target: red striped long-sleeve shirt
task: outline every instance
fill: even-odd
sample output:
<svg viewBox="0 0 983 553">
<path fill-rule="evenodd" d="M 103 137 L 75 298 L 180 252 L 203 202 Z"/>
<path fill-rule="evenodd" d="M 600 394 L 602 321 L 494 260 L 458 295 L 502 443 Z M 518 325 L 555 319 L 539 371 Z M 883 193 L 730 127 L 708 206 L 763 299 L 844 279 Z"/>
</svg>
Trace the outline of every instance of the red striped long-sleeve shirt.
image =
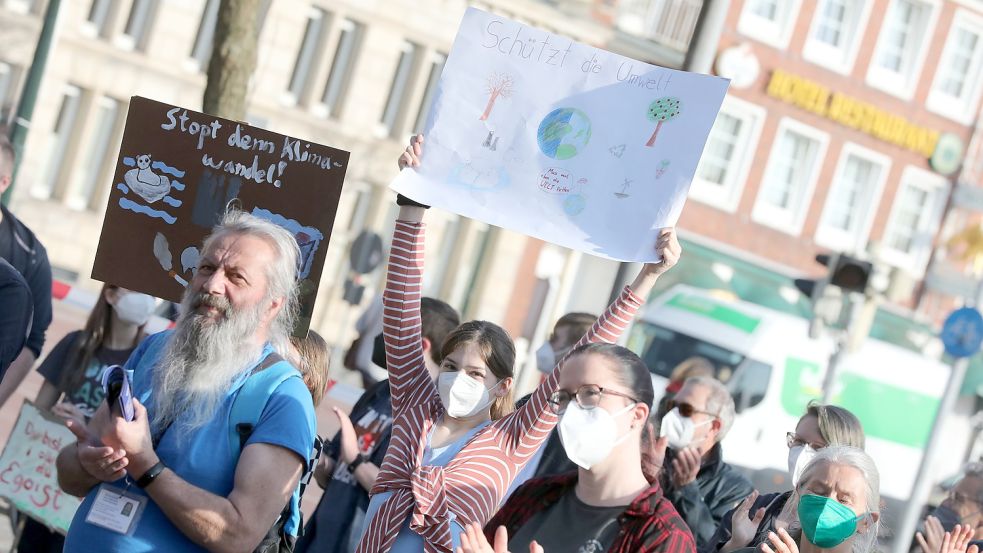
<svg viewBox="0 0 983 553">
<path fill-rule="evenodd" d="M 366 528 L 356 553 L 388 553 L 408 515 L 412 515 L 410 527 L 424 539 L 426 553 L 452 553 L 451 521 L 462 525 L 487 522 L 497 509 L 504 494 L 519 472 L 548 438 L 559 418 L 548 407 L 548 399 L 557 388 L 564 358 L 520 410 L 490 424 L 476 434 L 447 466 L 421 466 L 427 439 L 434 425 L 445 414 L 437 390 L 428 372 L 423 357 L 420 306 L 423 263 L 424 224 L 396 221 L 384 296 L 384 338 L 392 393 L 393 423 L 390 446 L 371 493 L 392 492 Z M 630 323 L 642 302 L 627 287 L 579 342 L 615 342 Z"/>
</svg>

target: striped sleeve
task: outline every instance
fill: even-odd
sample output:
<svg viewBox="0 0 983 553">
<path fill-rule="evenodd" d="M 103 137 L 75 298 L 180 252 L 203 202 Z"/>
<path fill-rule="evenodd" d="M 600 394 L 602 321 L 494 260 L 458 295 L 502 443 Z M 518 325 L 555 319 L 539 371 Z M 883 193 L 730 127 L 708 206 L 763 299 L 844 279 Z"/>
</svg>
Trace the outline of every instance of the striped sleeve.
<svg viewBox="0 0 983 553">
<path fill-rule="evenodd" d="M 423 250 L 425 224 L 397 220 L 395 225 L 383 301 L 383 332 L 391 389 L 394 415 L 398 415 L 408 407 L 428 401 L 437 393 L 425 365 L 422 343 L 422 323 L 420 305 L 424 252 Z"/>
<path fill-rule="evenodd" d="M 513 437 L 521 440 L 515 453 L 521 462 L 534 453 L 542 443 L 546 441 L 558 418 L 548 407 L 548 401 L 553 392 L 557 390 L 560 375 L 569 355 L 567 353 L 557 364 L 553 371 L 532 395 L 529 401 L 510 420 L 517 426 L 509 431 Z M 631 323 L 636 313 L 644 302 L 639 298 L 626 286 L 618 297 L 597 320 L 574 348 L 588 343 L 599 342 L 616 343 Z"/>
</svg>

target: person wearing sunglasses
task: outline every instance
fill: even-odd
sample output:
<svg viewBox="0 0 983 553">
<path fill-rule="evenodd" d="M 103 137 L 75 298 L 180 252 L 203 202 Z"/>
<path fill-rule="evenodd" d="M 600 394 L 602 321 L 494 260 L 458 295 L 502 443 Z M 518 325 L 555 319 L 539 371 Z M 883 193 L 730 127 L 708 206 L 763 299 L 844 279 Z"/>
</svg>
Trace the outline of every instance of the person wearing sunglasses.
<svg viewBox="0 0 983 553">
<path fill-rule="evenodd" d="M 916 541 L 924 553 L 936 553 L 940 550 L 944 534 L 952 531 L 958 525 L 975 529 L 973 536 L 973 544 L 983 545 L 983 508 L 983 463 L 975 462 L 967 464 L 963 469 L 961 477 L 948 491 L 947 497 L 927 517 L 916 534 Z"/>
<path fill-rule="evenodd" d="M 785 440 L 788 447 L 788 474 L 793 487 L 798 483 L 805 468 L 818 452 L 830 446 L 849 446 L 861 449 L 865 448 L 865 435 L 859 419 L 849 411 L 841 407 L 811 402 L 793 431 L 786 433 Z M 725 514 L 716 532 L 707 545 L 701 548 L 701 553 L 729 553 L 744 547 L 757 547 L 767 542 L 769 534 L 797 523 L 795 510 L 785 509 L 793 490 L 782 493 L 762 494 L 752 493 L 736 508 Z"/>
<path fill-rule="evenodd" d="M 734 401 L 726 387 L 718 380 L 708 377 L 692 377 L 687 379 L 673 400 L 666 405 L 670 410 L 661 419 L 661 438 L 647 447 L 646 458 L 664 459 L 658 478 L 671 502 L 692 531 L 698 547 L 706 547 L 724 515 L 753 491 L 753 487 L 746 477 L 723 461 L 720 443 L 732 426 L 735 415 Z"/>
<path fill-rule="evenodd" d="M 471 535 L 458 552 L 473 553 L 491 550 L 487 542 L 494 541 L 496 533 L 507 533 L 508 552 L 540 551 L 531 544 L 536 542 L 542 551 L 557 553 L 582 551 L 620 553 L 690 553 L 696 551 L 692 535 L 657 483 L 650 486 L 641 469 L 641 436 L 649 416 L 654 394 L 648 369 L 637 355 L 623 347 L 612 344 L 596 343 L 577 347 L 568 357 L 556 391 L 549 398 L 550 409 L 561 417 L 557 428 L 566 455 L 579 467 L 576 472 L 558 476 L 533 479 L 520 486 L 485 528 L 485 536 Z"/>
</svg>

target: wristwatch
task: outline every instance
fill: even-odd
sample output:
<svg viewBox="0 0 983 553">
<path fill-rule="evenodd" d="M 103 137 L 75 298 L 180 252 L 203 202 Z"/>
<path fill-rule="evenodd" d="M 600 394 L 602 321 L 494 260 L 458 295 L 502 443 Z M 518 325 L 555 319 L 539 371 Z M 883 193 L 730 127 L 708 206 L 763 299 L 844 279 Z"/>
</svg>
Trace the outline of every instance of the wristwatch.
<svg viewBox="0 0 983 553">
<path fill-rule="evenodd" d="M 353 474 L 357 467 L 368 460 L 363 454 L 359 453 L 356 457 L 352 462 L 348 464 L 347 468 L 348 472 Z"/>
</svg>

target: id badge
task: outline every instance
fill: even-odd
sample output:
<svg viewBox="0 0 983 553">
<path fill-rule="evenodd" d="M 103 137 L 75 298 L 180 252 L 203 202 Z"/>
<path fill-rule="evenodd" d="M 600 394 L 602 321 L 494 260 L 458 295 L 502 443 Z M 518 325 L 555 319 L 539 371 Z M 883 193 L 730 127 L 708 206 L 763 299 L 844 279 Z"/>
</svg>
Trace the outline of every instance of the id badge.
<svg viewBox="0 0 983 553">
<path fill-rule="evenodd" d="M 84 521 L 90 524 L 124 535 L 132 535 L 148 501 L 147 497 L 134 494 L 102 483 Z"/>
</svg>

